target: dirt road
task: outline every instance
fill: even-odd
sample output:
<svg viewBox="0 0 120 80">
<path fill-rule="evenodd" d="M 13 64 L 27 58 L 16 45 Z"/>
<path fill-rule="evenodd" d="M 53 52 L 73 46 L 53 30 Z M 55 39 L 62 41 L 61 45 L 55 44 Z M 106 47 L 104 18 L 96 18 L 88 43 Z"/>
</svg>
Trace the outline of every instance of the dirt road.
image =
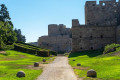
<svg viewBox="0 0 120 80">
<path fill-rule="evenodd" d="M 37 80 L 77 80 L 77 78 L 73 71 L 73 70 L 69 64 L 68 63 L 68 58 L 64 56 L 58 56 L 53 62 L 47 65 L 44 69 L 42 75 L 41 73 L 41 77 L 40 75 Z"/>
</svg>

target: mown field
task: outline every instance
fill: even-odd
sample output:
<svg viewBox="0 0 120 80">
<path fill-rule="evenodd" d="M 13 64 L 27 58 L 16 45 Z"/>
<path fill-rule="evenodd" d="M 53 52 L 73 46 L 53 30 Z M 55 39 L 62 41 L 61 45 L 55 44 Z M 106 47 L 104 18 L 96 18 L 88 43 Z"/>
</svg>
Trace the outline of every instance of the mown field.
<svg viewBox="0 0 120 80">
<path fill-rule="evenodd" d="M 103 51 L 102 50 L 92 51 L 84 51 L 76 53 L 73 53 L 69 55 L 69 64 L 74 68 L 74 72 L 81 78 L 84 78 L 84 80 L 120 80 L 120 53 L 117 51 L 120 51 L 120 48 L 117 48 L 115 52 L 112 52 L 108 54 L 103 54 Z M 92 69 L 96 70 L 97 74 L 97 78 L 90 78 L 86 77 L 87 75 L 87 71 L 89 70 Z M 82 65 L 79 67 L 75 64 L 79 63 Z M 77 61 L 72 61 L 74 59 Z"/>
<path fill-rule="evenodd" d="M 54 57 L 40 57 L 33 55 L 32 55 L 25 53 L 19 52 L 12 50 L 8 50 L 7 49 L 6 54 L 0 54 L 0 80 L 35 80 L 42 72 L 42 68 L 38 69 L 35 69 L 33 66 L 34 62 L 41 62 L 42 64 L 42 60 L 45 59 L 47 60 L 46 64 L 49 63 L 49 62 L 54 60 Z M 26 73 L 26 77 L 20 78 L 16 77 L 16 73 L 19 71 L 24 71 Z M 29 68 L 30 67 L 32 68 Z"/>
</svg>

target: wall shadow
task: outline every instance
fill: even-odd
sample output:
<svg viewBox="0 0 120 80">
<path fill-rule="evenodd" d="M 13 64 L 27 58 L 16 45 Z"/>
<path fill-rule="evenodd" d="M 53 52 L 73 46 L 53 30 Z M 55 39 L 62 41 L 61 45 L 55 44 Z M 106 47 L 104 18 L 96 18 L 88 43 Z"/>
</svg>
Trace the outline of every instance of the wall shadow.
<svg viewBox="0 0 120 80">
<path fill-rule="evenodd" d="M 99 50 L 91 50 L 87 51 L 75 52 L 71 53 L 68 57 L 70 58 L 79 56 L 86 55 L 90 57 L 95 57 L 99 55 L 102 55 L 103 53 L 103 49 Z"/>
</svg>

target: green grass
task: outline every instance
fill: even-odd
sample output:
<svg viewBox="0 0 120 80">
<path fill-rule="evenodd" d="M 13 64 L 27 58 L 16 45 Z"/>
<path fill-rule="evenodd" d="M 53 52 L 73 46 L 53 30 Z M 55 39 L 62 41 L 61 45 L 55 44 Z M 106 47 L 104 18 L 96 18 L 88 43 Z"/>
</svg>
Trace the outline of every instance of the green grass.
<svg viewBox="0 0 120 80">
<path fill-rule="evenodd" d="M 96 80 L 100 79 L 105 80 L 120 80 L 120 58 L 117 54 L 117 56 L 113 56 L 109 55 L 114 53 L 112 53 L 104 55 L 100 55 L 104 52 L 102 51 L 82 51 L 84 52 L 73 53 L 69 55 L 69 63 L 73 68 L 74 66 L 74 70 L 76 74 L 80 77 L 84 78 L 86 80 L 94 80 L 92 79 Z M 90 78 L 86 77 L 87 73 L 87 72 L 89 69 L 93 69 L 96 70 L 97 74 L 97 78 Z M 81 63 L 81 67 L 78 69 L 77 65 L 75 64 L 80 63 Z M 74 59 L 77 61 L 72 61 Z"/>
<path fill-rule="evenodd" d="M 6 50 L 7 54 L 0 54 L 0 80 L 34 80 L 42 73 L 42 69 L 40 69 L 38 70 L 33 68 L 33 69 L 28 68 L 28 66 L 33 65 L 34 62 L 42 62 L 42 59 L 46 59 L 47 61 L 48 62 L 53 60 L 55 58 L 45 57 L 40 57 L 33 55 L 32 55 L 25 53 L 15 51 L 11 50 L 7 50 L 7 52 Z M 16 77 L 16 73 L 19 71 L 24 71 L 26 73 L 26 77 L 22 78 L 20 78 Z"/>
</svg>

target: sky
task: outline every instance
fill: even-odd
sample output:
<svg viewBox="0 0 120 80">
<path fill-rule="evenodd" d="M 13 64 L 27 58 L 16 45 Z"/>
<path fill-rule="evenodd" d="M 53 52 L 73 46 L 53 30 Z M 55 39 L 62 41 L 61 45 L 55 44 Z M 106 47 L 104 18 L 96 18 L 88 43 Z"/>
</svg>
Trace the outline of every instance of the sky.
<svg viewBox="0 0 120 80">
<path fill-rule="evenodd" d="M 48 25 L 51 24 L 63 24 L 67 26 L 65 27 L 71 28 L 72 24 L 72 19 L 79 19 L 80 24 L 84 24 L 85 22 L 84 8 L 85 4 L 86 1 L 90 1 L 91 0 L 0 0 L 0 4 L 5 4 L 8 9 L 11 19 L 14 25 L 14 28 L 21 29 L 22 33 L 22 34 L 26 36 L 26 42 L 37 42 L 38 38 L 41 36 L 49 35 L 48 34 Z"/>
</svg>

